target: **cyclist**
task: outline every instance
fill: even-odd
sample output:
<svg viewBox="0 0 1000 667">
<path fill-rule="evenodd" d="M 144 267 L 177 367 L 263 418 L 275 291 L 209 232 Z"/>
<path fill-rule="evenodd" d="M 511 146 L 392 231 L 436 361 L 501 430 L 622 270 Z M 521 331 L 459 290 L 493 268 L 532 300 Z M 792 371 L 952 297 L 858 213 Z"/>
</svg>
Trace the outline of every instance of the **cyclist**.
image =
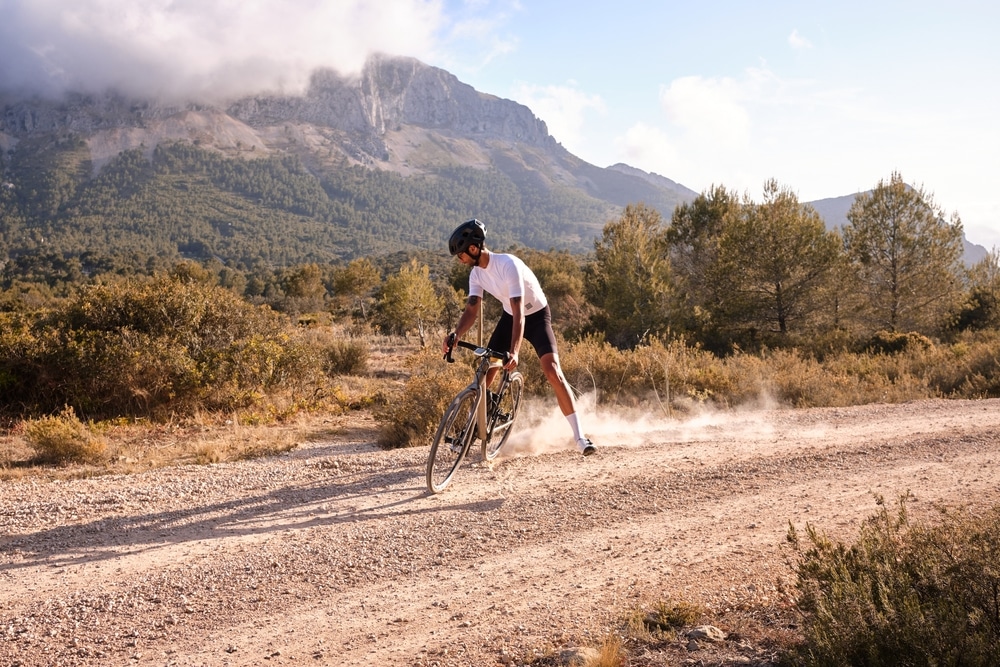
<svg viewBox="0 0 1000 667">
<path fill-rule="evenodd" d="M 472 327 L 479 313 L 483 292 L 488 292 L 501 302 L 504 312 L 496 326 L 488 343 L 489 348 L 497 350 L 508 349 L 511 355 L 504 368 L 512 371 L 518 366 L 521 343 L 527 339 L 536 351 L 544 374 L 555 392 L 560 409 L 570 425 L 579 450 L 585 457 L 593 454 L 597 448 L 582 432 L 572 391 L 561 369 L 547 301 L 536 277 L 520 258 L 510 254 L 501 254 L 490 251 L 485 247 L 486 227 L 480 220 L 472 219 L 457 227 L 452 234 L 448 243 L 450 254 L 472 269 L 470 273 L 468 299 L 454 332 L 456 340 Z M 447 354 L 450 334 L 444 340 L 442 351 Z M 489 386 L 492 382 L 496 370 L 486 379 Z"/>
</svg>

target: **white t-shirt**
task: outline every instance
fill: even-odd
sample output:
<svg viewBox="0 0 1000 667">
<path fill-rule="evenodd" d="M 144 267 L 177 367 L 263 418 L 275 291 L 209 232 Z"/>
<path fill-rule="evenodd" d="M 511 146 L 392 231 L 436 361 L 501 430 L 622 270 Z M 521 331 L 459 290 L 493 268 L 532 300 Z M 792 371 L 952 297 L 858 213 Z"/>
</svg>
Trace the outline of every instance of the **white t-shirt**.
<svg viewBox="0 0 1000 667">
<path fill-rule="evenodd" d="M 482 298 L 484 290 L 499 300 L 507 313 L 511 315 L 510 298 L 522 297 L 522 311 L 525 316 L 541 311 L 547 304 L 546 298 L 536 277 L 520 258 L 513 255 L 490 253 L 487 268 L 473 267 L 470 274 L 469 295 Z"/>
</svg>

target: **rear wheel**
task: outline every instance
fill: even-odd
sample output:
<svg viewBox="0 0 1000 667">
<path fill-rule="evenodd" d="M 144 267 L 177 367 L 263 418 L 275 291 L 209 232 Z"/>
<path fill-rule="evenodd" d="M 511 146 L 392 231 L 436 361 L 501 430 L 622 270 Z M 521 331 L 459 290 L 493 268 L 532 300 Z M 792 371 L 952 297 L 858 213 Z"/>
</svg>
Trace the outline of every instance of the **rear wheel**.
<svg viewBox="0 0 1000 667">
<path fill-rule="evenodd" d="M 524 383 L 523 376 L 518 372 L 514 372 L 510 377 L 509 381 L 500 394 L 499 403 L 494 414 L 490 405 L 491 413 L 489 417 L 493 422 L 489 436 L 483 444 L 483 457 L 488 461 L 495 459 L 510 435 L 520 405 Z"/>
<path fill-rule="evenodd" d="M 447 408 L 432 443 L 428 458 L 426 479 L 428 489 L 433 493 L 439 493 L 447 487 L 465 456 L 475 432 L 476 417 L 475 410 L 479 390 L 470 387 L 459 393 Z"/>
</svg>

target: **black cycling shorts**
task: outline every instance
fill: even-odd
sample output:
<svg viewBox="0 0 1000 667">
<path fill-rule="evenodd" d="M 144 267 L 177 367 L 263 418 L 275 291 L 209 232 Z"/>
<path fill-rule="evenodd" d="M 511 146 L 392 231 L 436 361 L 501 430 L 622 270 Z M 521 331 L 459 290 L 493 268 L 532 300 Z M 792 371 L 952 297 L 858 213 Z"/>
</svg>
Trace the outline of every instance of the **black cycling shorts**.
<svg viewBox="0 0 1000 667">
<path fill-rule="evenodd" d="M 541 310 L 526 316 L 523 335 L 524 339 L 531 343 L 539 358 L 549 353 L 557 354 L 557 348 L 554 333 L 551 326 L 550 308 L 546 306 Z M 513 316 L 504 311 L 491 336 L 488 345 L 490 349 L 509 352 L 513 325 Z"/>
</svg>

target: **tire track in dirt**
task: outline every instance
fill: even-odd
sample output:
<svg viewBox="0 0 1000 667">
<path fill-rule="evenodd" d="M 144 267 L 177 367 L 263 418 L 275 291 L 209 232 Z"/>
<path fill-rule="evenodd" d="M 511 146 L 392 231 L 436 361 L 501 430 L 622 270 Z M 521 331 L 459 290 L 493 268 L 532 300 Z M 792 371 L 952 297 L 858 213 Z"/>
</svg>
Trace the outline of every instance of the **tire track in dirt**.
<svg viewBox="0 0 1000 667">
<path fill-rule="evenodd" d="M 155 471 L 129 479 L 100 478 L 50 485 L 17 482 L 0 495 L 0 520 L 8 531 L 0 540 L 0 662 L 15 664 L 175 664 L 246 665 L 308 662 L 335 665 L 496 664 L 550 646 L 599 642 L 627 609 L 657 596 L 674 595 L 724 611 L 729 600 L 748 595 L 774 603 L 782 594 L 775 585 L 790 575 L 780 548 L 789 523 L 811 522 L 850 538 L 860 520 L 874 512 L 873 491 L 891 498 L 909 489 L 921 501 L 998 503 L 997 446 L 1000 436 L 1000 402 L 929 402 L 906 405 L 756 413 L 751 420 L 766 430 L 721 422 L 703 439 L 670 440 L 671 423 L 660 429 L 668 440 L 639 446 L 606 447 L 588 460 L 566 452 L 508 458 L 492 468 L 464 468 L 447 493 L 430 497 L 423 491 L 423 449 L 383 452 L 348 443 L 342 451 L 327 444 L 275 459 L 185 470 Z M 78 510 L 60 519 L 59 507 Z"/>
</svg>

